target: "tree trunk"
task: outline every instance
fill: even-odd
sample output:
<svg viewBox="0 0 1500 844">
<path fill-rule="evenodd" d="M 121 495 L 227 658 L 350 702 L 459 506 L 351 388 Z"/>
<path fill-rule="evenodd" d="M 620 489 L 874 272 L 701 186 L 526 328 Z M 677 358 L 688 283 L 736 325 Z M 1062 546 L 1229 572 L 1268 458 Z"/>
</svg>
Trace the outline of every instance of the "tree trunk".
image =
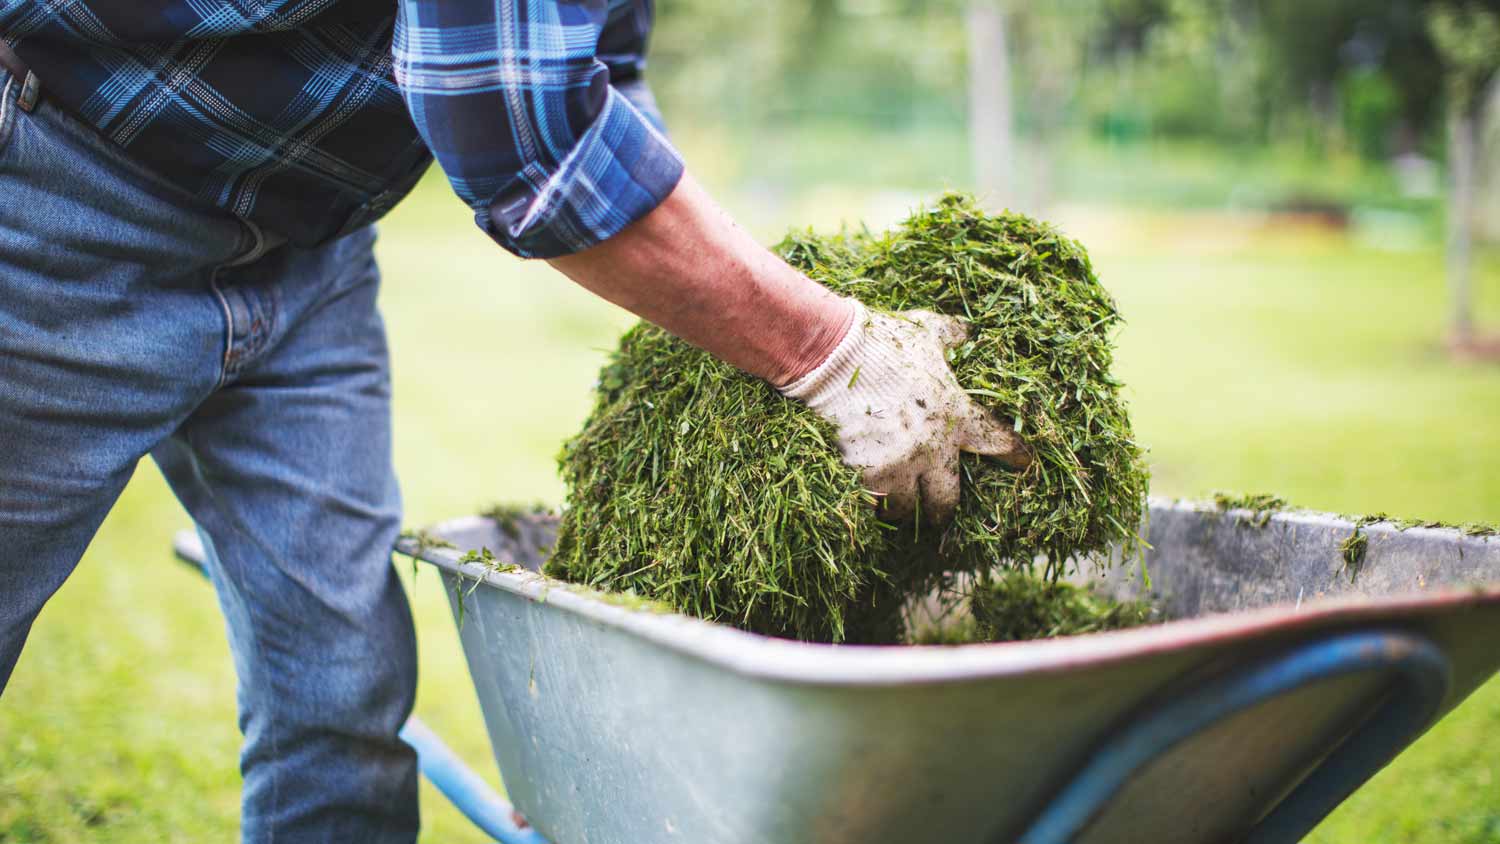
<svg viewBox="0 0 1500 844">
<path fill-rule="evenodd" d="M 965 14 L 968 43 L 970 142 L 977 193 L 988 203 L 1015 204 L 1015 154 L 1009 48 L 1006 38 L 1006 15 L 997 0 L 970 0 Z"/>
<path fill-rule="evenodd" d="M 1500 74 L 1496 76 L 1486 96 L 1479 126 L 1479 137 L 1481 141 L 1479 160 L 1480 171 L 1477 181 L 1478 186 L 1476 236 L 1481 242 L 1500 243 Z"/>
<path fill-rule="evenodd" d="M 1475 205 L 1477 180 L 1479 176 L 1480 134 L 1483 99 L 1476 98 L 1475 102 L 1454 104 L 1449 123 L 1450 136 L 1448 154 L 1451 183 L 1449 194 L 1447 266 L 1450 297 L 1450 342 L 1461 347 L 1472 343 L 1474 336 L 1474 308 L 1472 278 L 1472 249 L 1476 219 Z"/>
</svg>

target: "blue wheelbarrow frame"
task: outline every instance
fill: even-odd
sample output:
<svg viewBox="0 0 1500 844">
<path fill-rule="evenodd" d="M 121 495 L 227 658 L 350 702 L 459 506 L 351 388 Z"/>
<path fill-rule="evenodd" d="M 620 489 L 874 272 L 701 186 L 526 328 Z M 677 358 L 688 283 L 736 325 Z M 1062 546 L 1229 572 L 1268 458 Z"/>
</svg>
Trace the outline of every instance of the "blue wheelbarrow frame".
<svg viewBox="0 0 1500 844">
<path fill-rule="evenodd" d="M 1295 841 L 1500 666 L 1500 591 L 1484 585 L 1500 581 L 1500 541 L 1440 529 L 1363 526 L 1322 514 L 1286 513 L 1264 520 L 1250 513 L 1156 500 L 1152 506 L 1148 565 L 1156 599 L 1177 621 L 1143 630 L 1034 643 L 935 648 L 844 648 L 774 641 L 690 619 L 633 611 L 530 574 L 463 563 L 457 550 L 401 547 L 443 570 L 498 761 L 512 796 L 558 842 L 664 840 L 773 844 L 939 840 L 946 842 Z M 544 842 L 539 831 L 515 829 L 507 805 L 417 721 L 403 733 L 418 750 L 425 774 L 487 834 L 507 844 Z M 487 520 L 470 518 L 440 525 L 431 532 L 464 548 L 489 546 L 499 559 L 536 569 L 551 535 L 546 519 L 523 522 L 508 536 Z M 1096 585 L 1125 596 L 1142 590 L 1133 561 L 1118 561 Z M 1342 546 L 1357 531 L 1365 537 L 1364 557 L 1350 560 Z M 677 700 L 679 712 L 650 714 Z"/>
</svg>

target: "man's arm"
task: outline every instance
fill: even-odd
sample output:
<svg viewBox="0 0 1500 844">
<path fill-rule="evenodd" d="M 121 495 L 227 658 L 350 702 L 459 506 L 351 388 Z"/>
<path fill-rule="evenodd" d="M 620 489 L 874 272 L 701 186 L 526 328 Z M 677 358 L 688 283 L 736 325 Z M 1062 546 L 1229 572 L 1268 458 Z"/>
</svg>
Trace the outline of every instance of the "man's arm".
<svg viewBox="0 0 1500 844">
<path fill-rule="evenodd" d="M 944 351 L 967 340 L 967 329 L 960 321 L 930 313 L 879 314 L 831 293 L 755 242 L 714 203 L 690 175 L 686 174 L 663 204 L 610 239 L 581 252 L 549 260 L 552 265 L 583 286 L 802 401 L 839 428 L 839 444 L 847 461 L 863 470 L 870 487 L 886 495 L 887 515 L 904 519 L 920 508 L 928 518 L 943 522 L 951 516 L 959 498 L 958 454 L 963 451 L 992 455 L 1020 468 L 1028 463 L 1025 448 L 1012 431 L 972 401 L 955 380 Z"/>
<path fill-rule="evenodd" d="M 780 387 L 792 383 L 826 359 L 850 328 L 854 306 L 801 274 L 754 240 L 718 207 L 690 175 L 685 174 L 675 189 L 658 208 L 608 240 L 576 254 L 551 259 L 549 263 L 582 286 L 738 368 Z"/>
<path fill-rule="evenodd" d="M 608 22 L 609 5 L 602 0 L 522 4 L 516 0 L 401 0 L 393 47 L 396 78 L 415 125 L 481 226 L 503 247 L 523 257 L 544 258 L 577 282 L 802 401 L 836 426 L 845 461 L 861 469 L 870 488 L 887 495 L 887 514 L 898 519 L 918 510 L 939 522 L 951 514 L 959 498 L 959 451 L 992 454 L 1021 466 L 1027 458 L 1017 437 L 967 396 L 948 367 L 944 352 L 965 338 L 962 323 L 930 313 L 880 314 L 833 295 L 754 242 L 686 175 L 681 157 L 642 108 L 611 85 L 607 66 L 575 45 L 597 43 Z"/>
</svg>

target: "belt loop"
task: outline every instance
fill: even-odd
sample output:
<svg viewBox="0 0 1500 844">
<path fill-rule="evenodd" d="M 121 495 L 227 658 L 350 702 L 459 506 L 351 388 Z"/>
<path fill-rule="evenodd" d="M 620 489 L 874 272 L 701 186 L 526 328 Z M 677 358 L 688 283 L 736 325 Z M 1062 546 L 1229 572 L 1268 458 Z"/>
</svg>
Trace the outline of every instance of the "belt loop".
<svg viewBox="0 0 1500 844">
<path fill-rule="evenodd" d="M 40 93 L 40 83 L 35 73 L 28 70 L 26 74 L 15 104 L 24 112 L 31 113 L 36 106 Z"/>
</svg>

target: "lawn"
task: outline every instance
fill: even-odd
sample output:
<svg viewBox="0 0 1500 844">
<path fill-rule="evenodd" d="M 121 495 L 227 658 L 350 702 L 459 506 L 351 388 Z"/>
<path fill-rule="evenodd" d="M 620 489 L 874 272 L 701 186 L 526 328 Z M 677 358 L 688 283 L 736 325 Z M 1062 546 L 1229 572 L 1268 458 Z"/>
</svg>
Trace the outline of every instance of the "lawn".
<svg viewBox="0 0 1500 844">
<path fill-rule="evenodd" d="M 1444 304 L 1440 254 L 1432 248 L 1396 252 L 1340 232 L 1222 214 L 1134 216 L 1116 209 L 1070 205 L 1055 215 L 1090 246 L 1129 323 L 1121 335 L 1120 374 L 1129 386 L 1140 438 L 1150 446 L 1157 493 L 1189 496 L 1219 488 L 1280 493 L 1298 504 L 1347 512 L 1383 511 L 1459 521 L 1500 519 L 1500 367 L 1452 365 L 1437 349 Z M 229 841 L 237 831 L 238 782 L 232 672 L 220 620 L 208 585 L 169 557 L 170 534 L 188 523 L 151 464 L 144 464 L 73 577 L 43 614 L 0 706 L 0 842 Z M 556 502 L 561 494 L 552 462 L 561 438 L 578 425 L 603 349 L 629 320 L 541 266 L 513 261 L 482 237 L 439 182 L 431 180 L 383 226 L 384 305 L 395 350 L 397 459 L 412 525 L 466 513 L 497 499 Z M 1313 838 L 1319 842 L 1500 842 L 1499 682 L 1490 684 L 1346 805 Z M 417 712 L 475 766 L 497 780 L 453 625 L 435 576 L 424 572 L 408 583 L 418 617 L 423 665 Z M 737 193 L 731 203 L 771 237 L 786 223 L 888 222 L 905 197 L 829 189 L 787 200 Z M 484 840 L 424 785 L 425 841 L 474 842 Z M 1486 320 L 1500 329 L 1500 258 L 1489 256 L 1483 273 Z"/>
</svg>

